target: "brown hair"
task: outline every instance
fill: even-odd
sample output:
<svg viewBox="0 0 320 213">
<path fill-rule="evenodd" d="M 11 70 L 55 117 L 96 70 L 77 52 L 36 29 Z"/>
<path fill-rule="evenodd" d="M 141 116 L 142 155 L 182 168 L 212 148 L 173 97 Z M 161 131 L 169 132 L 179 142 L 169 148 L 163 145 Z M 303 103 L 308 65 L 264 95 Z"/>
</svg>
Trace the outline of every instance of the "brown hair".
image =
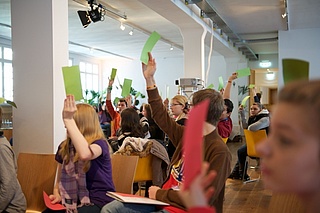
<svg viewBox="0 0 320 213">
<path fill-rule="evenodd" d="M 84 104 L 82 103 L 75 106 L 77 106 L 77 110 L 74 115 L 73 117 L 78 128 L 81 133 L 84 137 L 88 143 L 88 145 L 92 144 L 95 141 L 101 139 L 105 139 L 105 138 L 104 134 L 100 126 L 99 119 L 99 118 L 96 112 L 92 106 L 88 104 Z M 65 161 L 66 159 L 67 163 L 70 159 L 69 146 L 71 139 L 67 135 L 67 139 L 63 141 L 62 145 L 61 143 L 61 148 L 59 152 L 63 159 L 66 157 Z M 88 160 L 85 164 L 84 171 L 88 171 L 90 167 L 90 163 Z M 78 161 L 78 155 L 76 152 L 75 155 L 74 161 Z"/>
<path fill-rule="evenodd" d="M 215 126 L 216 126 L 224 109 L 224 100 L 220 93 L 216 91 L 213 89 L 204 89 L 194 93 L 192 97 L 192 104 L 195 105 L 206 99 L 210 100 L 207 117 L 206 121 L 211 124 Z"/>
<path fill-rule="evenodd" d="M 146 116 L 145 116 L 148 120 L 148 121 L 152 119 L 152 114 L 150 105 L 146 103 L 145 103 L 141 106 L 145 109 L 146 112 Z"/>
<path fill-rule="evenodd" d="M 259 109 L 260 112 L 263 108 L 263 105 L 262 104 L 258 102 L 255 102 L 251 105 L 254 105 L 258 107 Z"/>
<path fill-rule="evenodd" d="M 120 115 L 121 117 L 121 129 L 122 133 L 126 132 L 130 132 L 131 137 L 139 137 L 143 138 L 144 137 L 144 133 L 142 127 L 140 123 L 140 119 L 139 115 L 135 109 L 131 108 L 127 108 L 123 110 Z"/>
<path fill-rule="evenodd" d="M 292 104 L 295 106 L 303 108 L 307 108 L 310 113 L 312 116 L 312 125 L 318 133 L 319 130 L 320 122 L 320 80 L 314 80 L 306 81 L 308 80 L 303 80 L 301 81 L 296 81 L 291 83 L 287 85 L 280 91 L 278 99 L 279 103 L 287 103 Z"/>
</svg>

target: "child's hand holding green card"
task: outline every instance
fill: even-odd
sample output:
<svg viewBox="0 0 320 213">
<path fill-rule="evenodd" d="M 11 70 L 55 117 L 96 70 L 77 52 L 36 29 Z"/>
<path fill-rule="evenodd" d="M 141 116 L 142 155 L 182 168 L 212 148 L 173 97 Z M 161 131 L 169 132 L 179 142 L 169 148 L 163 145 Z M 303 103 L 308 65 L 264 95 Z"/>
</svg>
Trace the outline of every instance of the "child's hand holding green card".
<svg viewBox="0 0 320 213">
<path fill-rule="evenodd" d="M 154 31 L 150 36 L 146 42 L 144 46 L 141 54 L 140 59 L 144 64 L 148 64 L 149 56 L 148 57 L 148 52 L 151 52 L 153 48 L 157 42 L 161 37 L 158 33 Z"/>
<path fill-rule="evenodd" d="M 116 68 L 112 68 L 112 70 L 110 78 L 112 80 L 114 80 L 117 72 L 117 69 Z"/>
</svg>

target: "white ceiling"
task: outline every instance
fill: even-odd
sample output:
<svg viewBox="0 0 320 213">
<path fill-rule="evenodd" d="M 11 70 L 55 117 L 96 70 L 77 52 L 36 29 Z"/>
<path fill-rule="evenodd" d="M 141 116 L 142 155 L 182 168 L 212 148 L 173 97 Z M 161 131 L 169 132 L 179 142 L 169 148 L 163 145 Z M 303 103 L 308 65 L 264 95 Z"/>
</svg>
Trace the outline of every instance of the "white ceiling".
<svg viewBox="0 0 320 213">
<path fill-rule="evenodd" d="M 97 0 L 97 2 L 121 14 L 125 13 L 128 18 L 124 23 L 126 27 L 125 31 L 120 30 L 120 19 L 115 16 L 111 18 L 106 15 L 105 20 L 90 24 L 87 28 L 83 28 L 77 14 L 77 10 L 87 10 L 87 0 L 68 0 L 69 4 L 69 38 L 70 44 L 69 48 L 71 52 L 99 57 L 109 57 L 115 55 L 128 58 L 139 58 L 142 48 L 150 33 L 155 30 L 162 36 L 162 40 L 158 42 L 153 51 L 163 57 L 181 57 L 183 54 L 183 39 L 178 27 L 152 10 L 144 4 L 145 0 Z M 207 0 L 207 3 L 213 8 L 229 27 L 236 34 L 242 39 L 247 41 L 250 48 L 257 54 L 274 54 L 278 53 L 278 45 L 277 41 L 267 42 L 257 42 L 257 39 L 277 38 L 279 30 L 290 30 L 310 28 L 320 28 L 320 0 L 287 0 L 287 7 L 288 15 L 285 20 L 281 16 L 285 10 L 283 0 Z M 10 0 L 0 0 L 0 37 L 11 39 Z M 159 1 L 152 1 L 148 0 L 148 6 L 154 3 L 159 8 Z M 133 28 L 134 34 L 131 36 L 128 34 Z M 171 52 L 170 49 L 171 44 L 175 46 Z M 89 47 L 94 49 L 90 52 Z M 223 52 L 228 50 L 217 50 Z"/>
</svg>

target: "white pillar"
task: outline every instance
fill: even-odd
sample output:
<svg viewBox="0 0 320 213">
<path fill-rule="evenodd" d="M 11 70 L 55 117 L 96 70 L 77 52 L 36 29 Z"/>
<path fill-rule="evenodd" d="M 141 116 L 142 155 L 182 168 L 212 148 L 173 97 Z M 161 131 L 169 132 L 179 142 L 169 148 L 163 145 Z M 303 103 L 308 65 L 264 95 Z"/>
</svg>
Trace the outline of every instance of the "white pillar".
<svg viewBox="0 0 320 213">
<path fill-rule="evenodd" d="M 18 107 L 13 113 L 13 138 L 14 148 L 17 153 L 21 152 L 44 153 L 54 153 L 58 145 L 65 137 L 65 131 L 62 120 L 61 114 L 65 93 L 61 67 L 68 65 L 68 0 L 11 0 L 13 67 L 14 89 L 14 100 Z"/>
<path fill-rule="evenodd" d="M 183 4 L 179 1 L 173 2 L 170 0 L 155 1 L 145 0 L 138 0 L 142 3 L 176 25 L 180 30 L 183 37 L 184 59 L 184 77 L 192 78 L 196 77 L 205 80 L 204 61 L 204 40 L 206 33 L 206 29 L 197 21 L 194 19 L 201 19 L 193 14 L 192 10 L 183 11 L 178 5 Z"/>
</svg>

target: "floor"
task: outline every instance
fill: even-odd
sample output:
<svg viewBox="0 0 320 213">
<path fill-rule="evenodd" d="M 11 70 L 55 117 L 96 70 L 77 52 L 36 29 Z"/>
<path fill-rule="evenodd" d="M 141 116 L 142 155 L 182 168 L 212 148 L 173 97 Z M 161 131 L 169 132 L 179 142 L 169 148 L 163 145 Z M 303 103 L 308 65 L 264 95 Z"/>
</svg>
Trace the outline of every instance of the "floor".
<svg viewBox="0 0 320 213">
<path fill-rule="evenodd" d="M 224 213 L 248 213 L 246 212 L 255 213 L 263 213 L 267 212 L 268 207 L 271 197 L 272 193 L 269 191 L 264 189 L 263 182 L 262 178 L 261 180 L 256 182 L 252 182 L 245 184 L 240 180 L 236 180 L 228 179 L 226 183 L 225 196 L 224 209 Z M 238 142 L 228 142 L 227 144 L 232 154 L 232 169 L 235 164 L 237 160 L 237 149 L 244 143 Z M 260 173 L 259 169 L 249 169 L 248 173 L 252 180 L 260 177 Z M 250 160 L 250 166 L 256 166 L 256 160 Z"/>
</svg>

